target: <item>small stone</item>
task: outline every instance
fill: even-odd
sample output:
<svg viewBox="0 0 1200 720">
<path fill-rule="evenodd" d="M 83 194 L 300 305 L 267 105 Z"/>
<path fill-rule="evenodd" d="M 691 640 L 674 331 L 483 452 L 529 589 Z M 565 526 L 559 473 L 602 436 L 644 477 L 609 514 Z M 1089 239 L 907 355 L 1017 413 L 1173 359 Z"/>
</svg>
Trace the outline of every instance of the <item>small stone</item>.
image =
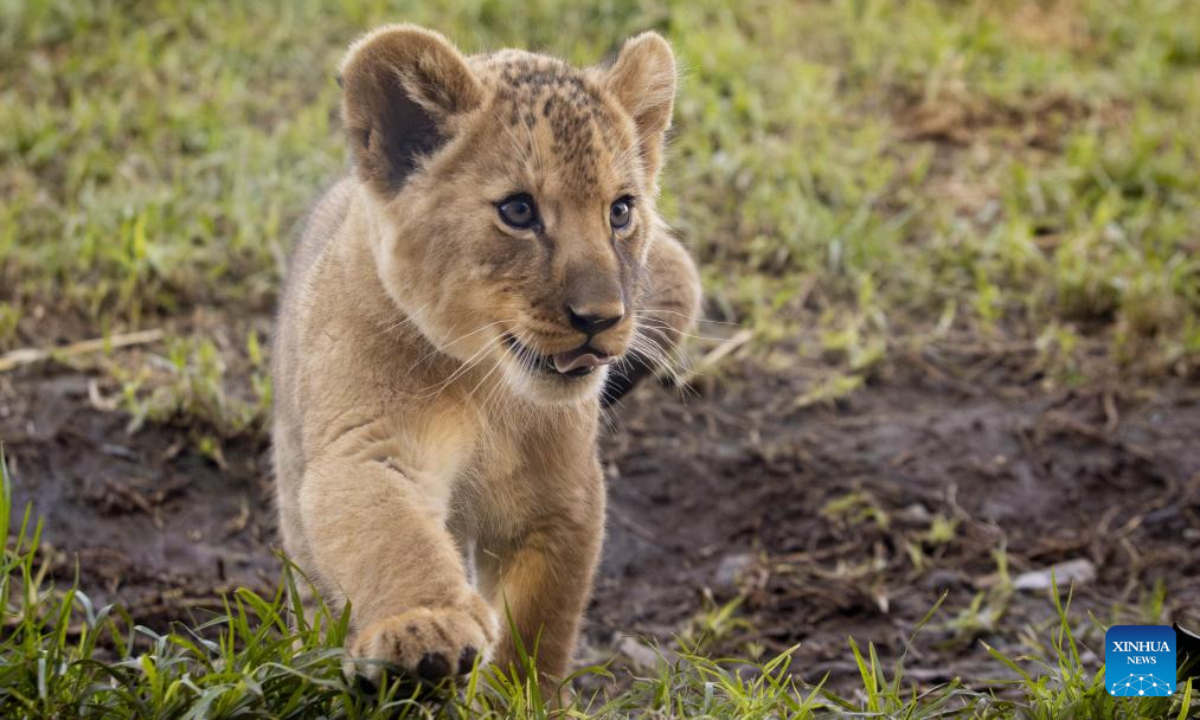
<svg viewBox="0 0 1200 720">
<path fill-rule="evenodd" d="M 1013 585 L 1014 589 L 1032 591 L 1049 589 L 1053 581 L 1060 589 L 1066 589 L 1073 585 L 1082 585 L 1092 582 L 1096 577 L 1096 568 L 1091 561 L 1083 558 L 1056 564 L 1045 569 L 1023 573 L 1015 578 Z"/>
<path fill-rule="evenodd" d="M 915 524 L 929 524 L 932 519 L 930 512 L 923 504 L 917 503 L 912 503 L 901 510 L 898 514 L 899 519 L 903 521 Z"/>
<path fill-rule="evenodd" d="M 753 553 L 735 553 L 723 557 L 716 570 L 713 581 L 716 589 L 736 589 L 740 580 L 744 575 L 754 564 L 756 559 Z"/>
<path fill-rule="evenodd" d="M 618 646 L 619 651 L 633 662 L 638 667 L 644 669 L 652 669 L 657 666 L 659 659 L 659 655 L 651 648 L 639 642 L 634 637 L 624 637 L 620 642 Z"/>
</svg>

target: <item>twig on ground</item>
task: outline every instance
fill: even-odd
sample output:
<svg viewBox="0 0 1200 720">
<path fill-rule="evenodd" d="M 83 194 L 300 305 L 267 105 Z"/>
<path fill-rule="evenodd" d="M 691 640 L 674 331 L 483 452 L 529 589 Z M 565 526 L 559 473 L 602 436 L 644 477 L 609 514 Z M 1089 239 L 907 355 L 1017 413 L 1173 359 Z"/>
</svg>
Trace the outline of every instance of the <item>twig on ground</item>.
<svg viewBox="0 0 1200 720">
<path fill-rule="evenodd" d="M 59 357 L 76 357 L 109 349 L 114 349 L 153 343 L 162 339 L 165 333 L 160 328 L 135 332 L 113 335 L 107 338 L 97 338 L 75 342 L 64 346 L 52 348 L 25 348 L 12 351 L 0 356 L 0 373 L 7 372 L 19 367 Z"/>
<path fill-rule="evenodd" d="M 1125 441 L 1118 437 L 1110 436 L 1104 429 L 1096 427 L 1063 412 L 1054 410 L 1044 413 L 1043 417 L 1053 431 L 1069 432 L 1124 451 L 1147 462 L 1155 462 L 1155 455 L 1153 451 L 1131 442 Z"/>
<path fill-rule="evenodd" d="M 648 528 L 635 520 L 615 506 L 608 509 L 608 514 L 620 524 L 640 538 L 651 543 L 657 543 L 659 539 L 658 535 Z"/>
<path fill-rule="evenodd" d="M 751 329 L 744 329 L 725 340 L 719 345 L 710 351 L 682 376 L 677 380 L 677 384 L 683 386 L 690 384 L 695 377 L 704 371 L 713 367 L 723 359 L 750 341 L 755 336 Z"/>
<path fill-rule="evenodd" d="M 1120 416 L 1117 407 L 1114 392 L 1110 390 L 1103 393 L 1102 399 L 1106 420 L 1104 427 L 1104 432 L 1110 436 L 1114 435 L 1118 429 L 1120 421 Z"/>
</svg>

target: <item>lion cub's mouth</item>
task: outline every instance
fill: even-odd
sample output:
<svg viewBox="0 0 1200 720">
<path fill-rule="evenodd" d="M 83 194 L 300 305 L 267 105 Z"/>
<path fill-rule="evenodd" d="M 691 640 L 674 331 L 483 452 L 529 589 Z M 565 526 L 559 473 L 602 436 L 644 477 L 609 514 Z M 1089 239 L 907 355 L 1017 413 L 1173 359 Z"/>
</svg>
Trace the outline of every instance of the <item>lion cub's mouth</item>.
<svg viewBox="0 0 1200 720">
<path fill-rule="evenodd" d="M 510 335 L 506 334 L 503 339 L 510 350 L 523 364 L 530 365 L 538 371 L 566 377 L 581 377 L 589 375 L 599 367 L 609 364 L 614 361 L 613 356 L 605 354 L 585 343 L 575 349 L 550 355 L 541 354 L 522 344 Z"/>
</svg>

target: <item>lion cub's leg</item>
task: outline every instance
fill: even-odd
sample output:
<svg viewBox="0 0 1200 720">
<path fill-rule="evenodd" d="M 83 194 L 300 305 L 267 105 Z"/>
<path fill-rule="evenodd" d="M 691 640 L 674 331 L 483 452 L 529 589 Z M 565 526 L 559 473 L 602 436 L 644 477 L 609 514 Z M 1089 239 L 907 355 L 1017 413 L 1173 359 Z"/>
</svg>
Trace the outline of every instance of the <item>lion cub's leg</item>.
<svg viewBox="0 0 1200 720">
<path fill-rule="evenodd" d="M 684 248 L 674 238 L 663 236 L 656 239 L 650 249 L 646 270 L 649 286 L 638 312 L 638 337 L 627 360 L 617 365 L 610 374 L 602 397 L 605 405 L 611 404 L 624 395 L 644 377 L 668 366 L 674 352 L 687 332 L 693 327 L 699 316 L 701 293 L 699 278 L 693 261 Z"/>
<path fill-rule="evenodd" d="M 526 654 L 536 657 L 536 667 L 546 694 L 568 674 L 580 622 L 590 596 L 593 578 L 599 559 L 603 533 L 605 499 L 603 481 L 598 463 L 588 456 L 582 471 L 543 469 L 548 474 L 554 474 L 559 485 L 568 489 L 564 492 L 545 495 L 538 522 L 521 538 L 513 543 L 482 545 L 478 560 L 481 589 L 501 616 L 502 633 L 494 656 L 494 663 L 506 673 L 514 666 L 522 677 L 526 674 L 512 630 L 514 626 Z"/>
<path fill-rule="evenodd" d="M 430 499 L 436 495 L 417 472 L 404 468 L 395 458 L 328 457 L 310 464 L 306 469 L 300 494 L 300 506 L 317 581 L 329 595 L 351 601 L 350 633 L 347 640 L 348 670 L 359 660 L 388 661 L 430 681 L 469 671 L 478 655 L 486 655 L 497 637 L 496 614 L 469 584 L 460 554 L 445 526 L 446 509 Z M 357 663 L 357 671 L 371 680 L 380 672 L 379 664 Z"/>
</svg>

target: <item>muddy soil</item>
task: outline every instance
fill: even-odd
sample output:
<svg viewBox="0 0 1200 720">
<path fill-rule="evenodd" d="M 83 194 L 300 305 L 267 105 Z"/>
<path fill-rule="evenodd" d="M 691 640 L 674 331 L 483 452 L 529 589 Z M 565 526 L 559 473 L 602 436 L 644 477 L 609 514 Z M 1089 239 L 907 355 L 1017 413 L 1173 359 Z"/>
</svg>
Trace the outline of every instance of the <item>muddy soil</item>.
<svg viewBox="0 0 1200 720">
<path fill-rule="evenodd" d="M 796 372 L 767 370 L 753 360 L 734 361 L 693 393 L 645 384 L 613 411 L 602 451 L 611 497 L 607 543 L 580 655 L 588 662 L 618 657 L 634 673 L 649 659 L 642 642 L 677 648 L 677 638 L 701 639 L 710 652 L 771 656 L 800 642 L 792 667 L 807 681 L 849 686 L 857 674 L 846 638 L 873 643 L 884 660 L 897 658 L 920 621 L 945 593 L 945 602 L 912 644 L 907 659 L 908 677 L 927 685 L 958 677 L 977 687 L 1006 674 L 987 654 L 980 639 L 1013 656 L 1030 651 L 1029 638 L 1047 642 L 1054 610 L 1046 589 L 1014 589 L 997 568 L 1002 555 L 1009 581 L 1037 586 L 1036 571 L 1073 560 L 1075 624 L 1087 646 L 1103 652 L 1085 609 L 1102 621 L 1200 623 L 1200 388 L 1183 384 L 1135 389 L 1094 383 L 1077 390 L 1050 390 L 999 355 L 969 381 L 932 369 L 925 361 L 898 359 L 866 388 L 831 406 L 797 407 L 808 382 Z M 220 594 L 240 585 L 269 590 L 278 576 L 267 447 L 263 438 L 238 438 L 223 447 L 223 466 L 197 452 L 186 427 L 151 425 L 128 435 L 126 415 L 98 409 L 89 398 L 89 374 L 42 364 L 0 375 L 0 428 L 20 504 L 30 500 L 45 521 L 44 535 L 56 576 L 69 581 L 78 566 L 81 587 L 98 602 L 121 601 L 140 622 L 156 626 L 204 618 L 220 608 Z M 713 629 L 703 618 L 740 597 L 734 621 Z"/>
</svg>

